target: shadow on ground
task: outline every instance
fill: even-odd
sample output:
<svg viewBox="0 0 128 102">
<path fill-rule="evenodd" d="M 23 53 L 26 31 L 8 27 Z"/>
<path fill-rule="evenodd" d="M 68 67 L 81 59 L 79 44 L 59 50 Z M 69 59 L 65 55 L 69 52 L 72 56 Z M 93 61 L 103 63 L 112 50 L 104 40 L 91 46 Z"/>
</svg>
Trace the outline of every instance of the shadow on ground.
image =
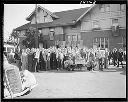
<svg viewBox="0 0 128 102">
<path fill-rule="evenodd" d="M 41 71 L 38 73 L 69 73 L 82 72 L 90 72 L 87 70 L 73 70 L 75 71 L 62 70 L 56 71 L 58 70 L 52 70 L 48 71 Z"/>
<path fill-rule="evenodd" d="M 125 68 L 121 68 L 115 67 L 117 68 L 111 68 L 105 69 L 101 72 L 122 72 L 119 74 L 126 75 L 126 66 L 123 67 Z"/>
</svg>

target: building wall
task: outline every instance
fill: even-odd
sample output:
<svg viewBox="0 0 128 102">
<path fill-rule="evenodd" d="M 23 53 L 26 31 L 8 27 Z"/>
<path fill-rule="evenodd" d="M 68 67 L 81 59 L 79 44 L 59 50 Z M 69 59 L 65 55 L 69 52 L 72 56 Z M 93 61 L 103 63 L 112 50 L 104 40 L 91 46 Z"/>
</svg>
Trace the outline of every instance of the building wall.
<svg viewBox="0 0 128 102">
<path fill-rule="evenodd" d="M 73 36 L 74 35 L 78 36 L 79 35 L 80 37 L 80 33 L 81 29 L 80 31 L 81 27 L 81 22 L 79 22 L 74 26 L 66 26 L 62 29 L 64 29 L 64 36 L 66 41 L 68 38 L 68 36 Z"/>
<path fill-rule="evenodd" d="M 122 27 L 126 28 L 126 9 L 121 11 L 120 8 L 120 4 L 110 4 L 110 11 L 101 12 L 100 7 L 102 5 L 98 5 L 95 7 L 84 16 L 81 21 L 81 30 L 83 31 L 87 31 L 92 29 L 93 27 L 93 21 L 98 21 L 99 23 L 99 27 L 100 25 L 101 29 L 110 29 L 112 25 L 112 20 L 113 18 L 117 18 L 119 21 L 119 25 Z M 106 4 L 105 5 L 106 7 Z"/>
<path fill-rule="evenodd" d="M 123 50 L 123 47 L 121 43 L 122 43 L 122 37 L 124 37 L 125 39 L 126 35 L 126 29 L 121 29 L 120 32 L 120 36 L 116 37 L 112 36 L 112 31 L 111 30 L 97 31 L 83 32 L 81 32 L 81 38 L 83 41 L 84 46 L 88 46 L 86 47 L 91 48 L 93 47 L 93 39 L 96 37 L 107 37 L 109 40 L 109 49 L 112 50 L 114 48 L 118 48 L 116 49 L 122 48 Z M 125 43 L 126 45 L 126 40 Z"/>
<path fill-rule="evenodd" d="M 93 47 L 93 39 L 96 37 L 108 37 L 109 39 L 109 49 L 112 49 L 116 47 L 117 48 L 123 48 L 121 42 L 122 44 L 122 37 L 126 37 L 126 10 L 121 11 L 120 8 L 120 4 L 110 4 L 110 11 L 108 12 L 101 12 L 100 9 L 100 5 L 98 5 L 89 12 L 82 18 L 81 23 L 81 39 L 83 40 L 83 44 L 86 46 L 90 48 Z M 116 19 L 114 18 L 118 19 L 118 23 L 121 28 L 120 29 L 120 36 L 118 37 L 113 37 L 112 34 L 111 25 L 112 27 L 112 19 Z M 94 20 L 99 21 L 99 25 L 101 28 L 101 30 L 96 30 L 98 31 L 94 30 L 93 32 L 92 28 L 93 30 L 93 22 L 96 21 Z"/>
<path fill-rule="evenodd" d="M 120 10 L 120 4 L 110 4 L 110 11 L 101 12 L 100 7 L 102 5 L 98 5 L 95 7 L 90 11 L 74 26 L 55 27 L 54 28 L 55 33 L 54 40 L 52 41 L 50 41 L 49 36 L 50 28 L 42 28 L 41 32 L 43 35 L 43 37 L 45 49 L 47 45 L 47 48 L 51 46 L 55 45 L 55 41 L 60 40 L 60 41 L 69 39 L 68 38 L 68 36 L 77 35 L 79 35 L 81 39 L 82 41 L 83 39 L 83 44 L 88 47 L 91 48 L 93 47 L 93 39 L 96 37 L 108 37 L 109 39 L 109 48 L 112 49 L 115 47 L 119 48 L 123 46 L 122 45 L 117 43 L 122 43 L 122 37 L 126 37 L 126 10 Z M 119 22 L 118 22 L 121 28 L 120 31 L 120 36 L 118 37 L 113 37 L 112 34 L 111 25 L 112 27 L 112 19 L 114 18 L 118 18 Z M 99 25 L 101 28 L 101 30 L 93 31 L 92 30 L 94 21 L 99 21 Z M 39 16 L 40 22 L 44 22 L 43 19 L 45 13 L 42 10 L 39 14 Z M 52 17 L 51 19 L 49 15 L 48 20 L 51 21 L 52 21 Z M 106 7 L 106 4 L 103 6 Z M 34 22 L 33 20 L 32 22 Z"/>
<path fill-rule="evenodd" d="M 45 22 L 52 22 L 53 20 L 52 20 L 52 17 L 45 11 L 44 10 L 41 10 L 41 9 L 38 11 L 38 13 L 37 13 L 37 23 L 45 23 Z M 32 20 L 31 20 L 31 24 L 35 24 L 35 16 L 32 18 Z M 46 15 L 47 15 L 47 16 Z M 45 17 L 46 16 L 46 17 Z"/>
</svg>

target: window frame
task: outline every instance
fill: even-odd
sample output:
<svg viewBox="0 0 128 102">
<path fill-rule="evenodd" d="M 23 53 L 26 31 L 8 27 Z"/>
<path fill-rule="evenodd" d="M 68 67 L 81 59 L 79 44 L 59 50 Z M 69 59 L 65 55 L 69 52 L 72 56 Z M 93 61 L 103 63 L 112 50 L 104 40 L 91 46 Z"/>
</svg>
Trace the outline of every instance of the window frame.
<svg viewBox="0 0 128 102">
<path fill-rule="evenodd" d="M 125 4 L 120 4 L 120 11 L 124 11 L 125 9 Z M 123 5 L 123 10 L 122 8 Z"/>
<path fill-rule="evenodd" d="M 95 37 L 93 40 L 93 45 L 96 44 L 97 46 L 97 47 L 105 49 L 104 48 L 109 48 L 109 38 L 107 37 Z M 102 40 L 103 40 L 103 41 L 102 42 Z M 106 46 L 107 44 L 107 47 Z"/>
<path fill-rule="evenodd" d="M 93 27 L 94 28 L 99 28 L 100 27 L 99 22 L 100 21 L 96 21 L 96 20 L 92 22 L 93 24 L 92 23 Z"/>
<path fill-rule="evenodd" d="M 117 24 L 119 24 L 119 19 L 117 18 L 112 18 L 112 24 L 112 25 Z M 113 20 L 117 20 L 117 22 L 113 21 Z"/>
<path fill-rule="evenodd" d="M 102 4 L 100 6 L 100 12 L 106 12 L 105 11 L 105 6 L 106 5 Z M 103 8 L 103 11 L 102 10 Z"/>
<path fill-rule="evenodd" d="M 77 40 L 77 35 L 72 35 L 72 41 L 77 41 L 78 39 Z M 74 38 L 75 38 L 75 39 L 74 40 Z"/>
<path fill-rule="evenodd" d="M 110 4 L 106 4 L 105 11 L 107 12 L 111 11 L 110 10 Z M 107 9 L 108 7 L 109 9 L 109 10 Z"/>
</svg>

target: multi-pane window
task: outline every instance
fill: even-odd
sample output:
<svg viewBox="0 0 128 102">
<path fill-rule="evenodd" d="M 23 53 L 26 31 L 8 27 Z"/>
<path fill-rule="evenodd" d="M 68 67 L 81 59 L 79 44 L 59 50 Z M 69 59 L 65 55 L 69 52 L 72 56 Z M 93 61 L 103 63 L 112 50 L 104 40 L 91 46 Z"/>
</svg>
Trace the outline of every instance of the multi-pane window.
<svg viewBox="0 0 128 102">
<path fill-rule="evenodd" d="M 93 21 L 93 28 L 99 28 L 99 21 Z"/>
<path fill-rule="evenodd" d="M 122 37 L 122 43 L 123 47 L 126 47 L 126 37 Z"/>
<path fill-rule="evenodd" d="M 97 37 L 95 38 L 94 38 L 93 43 L 95 46 L 96 44 L 98 48 L 108 48 L 109 42 L 108 38 L 106 37 Z"/>
<path fill-rule="evenodd" d="M 77 35 L 78 40 L 81 40 L 81 35 L 79 35 L 81 34 Z"/>
<path fill-rule="evenodd" d="M 72 36 L 70 35 L 68 35 L 68 41 L 71 41 L 72 40 Z"/>
<path fill-rule="evenodd" d="M 108 38 L 105 38 L 105 48 L 108 48 L 109 41 Z"/>
<path fill-rule="evenodd" d="M 118 19 L 112 19 L 112 24 L 117 24 L 118 23 Z"/>
<path fill-rule="evenodd" d="M 81 35 L 80 34 L 78 35 L 68 35 L 67 38 L 68 41 L 80 41 L 81 39 Z"/>
<path fill-rule="evenodd" d="M 110 4 L 106 4 L 106 11 L 110 11 Z"/>
<path fill-rule="evenodd" d="M 125 10 L 125 4 L 120 4 L 120 8 L 121 12 L 123 10 Z"/>
<path fill-rule="evenodd" d="M 72 41 L 77 41 L 77 35 L 72 35 Z"/>
<path fill-rule="evenodd" d="M 101 12 L 105 12 L 105 8 L 104 4 L 101 4 L 100 6 L 100 10 Z"/>
<path fill-rule="evenodd" d="M 118 26 L 119 25 L 118 21 L 119 23 L 118 19 L 112 19 L 112 26 Z"/>
</svg>

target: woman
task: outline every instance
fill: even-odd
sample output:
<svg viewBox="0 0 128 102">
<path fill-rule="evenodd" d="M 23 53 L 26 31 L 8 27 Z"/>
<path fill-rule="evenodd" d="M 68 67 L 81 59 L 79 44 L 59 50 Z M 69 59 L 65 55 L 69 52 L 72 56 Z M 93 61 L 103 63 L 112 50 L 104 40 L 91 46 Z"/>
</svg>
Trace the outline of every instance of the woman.
<svg viewBox="0 0 128 102">
<path fill-rule="evenodd" d="M 22 49 L 21 61 L 22 63 L 22 70 L 23 70 L 27 69 L 28 71 L 28 56 L 25 49 Z"/>
</svg>

